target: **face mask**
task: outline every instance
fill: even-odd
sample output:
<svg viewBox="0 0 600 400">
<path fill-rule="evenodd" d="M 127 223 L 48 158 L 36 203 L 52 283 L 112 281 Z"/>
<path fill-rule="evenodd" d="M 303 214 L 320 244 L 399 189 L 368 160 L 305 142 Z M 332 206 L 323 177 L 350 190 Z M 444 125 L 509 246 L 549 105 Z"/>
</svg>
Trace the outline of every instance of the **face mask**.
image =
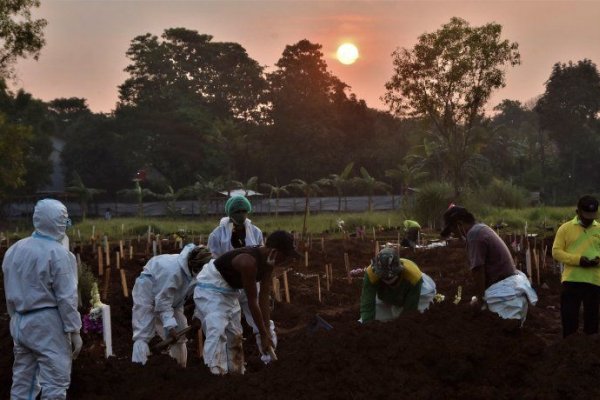
<svg viewBox="0 0 600 400">
<path fill-rule="evenodd" d="M 239 226 L 243 225 L 246 219 L 246 213 L 244 212 L 235 212 L 237 213 L 233 213 L 230 217 L 230 219 L 235 225 L 239 225 Z"/>
</svg>

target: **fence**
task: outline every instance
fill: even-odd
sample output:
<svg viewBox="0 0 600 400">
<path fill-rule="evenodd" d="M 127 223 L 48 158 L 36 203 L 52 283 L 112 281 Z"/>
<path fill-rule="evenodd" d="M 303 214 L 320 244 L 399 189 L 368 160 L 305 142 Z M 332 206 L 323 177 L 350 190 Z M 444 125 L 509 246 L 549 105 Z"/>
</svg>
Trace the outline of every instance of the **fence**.
<svg viewBox="0 0 600 400">
<path fill-rule="evenodd" d="M 141 206 L 144 216 L 154 217 L 179 215 L 184 216 L 211 215 L 224 215 L 224 204 L 228 198 L 212 198 L 202 203 L 193 200 L 170 202 L 143 202 Z M 139 215 L 140 207 L 138 203 L 110 202 L 91 203 L 88 208 L 88 216 L 103 216 L 106 210 L 110 208 L 112 217 Z M 10 219 L 32 216 L 35 201 L 3 204 L 2 215 Z M 320 212 L 336 212 L 339 208 L 339 197 L 316 197 L 309 200 L 309 208 L 311 213 Z M 363 212 L 369 210 L 369 196 L 354 196 L 341 199 L 341 212 Z M 394 210 L 400 207 L 401 196 L 372 196 L 371 201 L 371 210 L 376 211 Z M 279 199 L 277 210 L 281 214 L 303 213 L 306 199 L 298 197 Z M 274 214 L 276 210 L 276 199 L 254 197 L 250 199 L 254 214 Z M 69 211 L 70 216 L 81 217 L 82 213 L 81 207 L 77 202 L 64 201 Z"/>
</svg>

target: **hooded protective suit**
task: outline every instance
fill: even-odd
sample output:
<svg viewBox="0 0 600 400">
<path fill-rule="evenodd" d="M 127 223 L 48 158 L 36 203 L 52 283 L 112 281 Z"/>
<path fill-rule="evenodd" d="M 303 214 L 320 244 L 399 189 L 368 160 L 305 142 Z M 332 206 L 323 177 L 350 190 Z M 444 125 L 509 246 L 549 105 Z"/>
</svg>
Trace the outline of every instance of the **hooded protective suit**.
<svg viewBox="0 0 600 400">
<path fill-rule="evenodd" d="M 235 249 L 231 244 L 231 240 L 233 229 L 233 223 L 229 217 L 225 217 L 220 220 L 219 226 L 212 231 L 208 239 L 208 246 L 215 259 L 227 252 Z M 261 230 L 253 224 L 250 219 L 246 218 L 244 224 L 246 233 L 245 240 L 245 246 L 259 246 L 263 244 L 263 235 Z M 261 345 L 259 332 L 251 314 L 247 298 L 245 291 L 239 291 L 239 299 L 240 306 L 247 323 L 251 327 L 256 338 L 258 348 L 261 348 Z M 275 345 L 277 341 L 273 321 L 270 321 L 269 329 Z M 257 289 L 260 290 L 260 285 L 257 283 Z"/>
<path fill-rule="evenodd" d="M 188 243 L 179 254 L 168 254 L 156 256 L 150 259 L 137 279 L 132 292 L 133 299 L 132 322 L 134 344 L 132 358 L 133 362 L 145 364 L 150 353 L 148 342 L 157 334 L 163 339 L 167 338 L 168 331 L 174 327 L 178 332 L 188 326 L 183 307 L 186 299 L 192 294 L 196 282 L 193 278 L 188 266 L 188 255 L 196 246 Z M 187 340 L 184 335 L 175 345 L 170 346 L 170 354 L 181 366 L 185 367 L 187 360 Z"/>
<path fill-rule="evenodd" d="M 45 198 L 36 204 L 33 217 L 34 233 L 29 237 L 18 241 L 6 252 L 2 266 L 7 309 L 10 316 L 10 330 L 14 343 L 13 383 L 11 390 L 11 399 L 34 399 L 41 390 L 41 399 L 65 399 L 70 380 L 72 357 L 76 357 L 81 347 L 79 332 L 81 327 L 81 319 L 77 307 L 78 302 L 77 287 L 77 267 L 74 255 L 61 245 L 69 221 L 66 207 L 59 201 Z M 76 345 L 76 351 L 72 353 L 72 340 Z"/>
</svg>

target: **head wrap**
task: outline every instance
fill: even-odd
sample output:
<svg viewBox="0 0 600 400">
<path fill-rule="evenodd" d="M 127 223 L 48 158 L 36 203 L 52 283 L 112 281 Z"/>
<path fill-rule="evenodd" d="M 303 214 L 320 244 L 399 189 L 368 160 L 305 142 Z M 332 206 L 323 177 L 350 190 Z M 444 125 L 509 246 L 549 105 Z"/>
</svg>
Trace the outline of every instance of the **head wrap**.
<svg viewBox="0 0 600 400">
<path fill-rule="evenodd" d="M 395 249 L 387 247 L 380 251 L 372 261 L 372 268 L 375 273 L 379 278 L 384 279 L 391 279 L 399 275 L 403 271 L 403 266 Z"/>
<path fill-rule="evenodd" d="M 231 217 L 232 214 L 239 210 L 245 211 L 249 213 L 253 210 L 250 202 L 246 197 L 241 195 L 230 197 L 225 204 L 225 211 L 226 215 Z"/>
</svg>

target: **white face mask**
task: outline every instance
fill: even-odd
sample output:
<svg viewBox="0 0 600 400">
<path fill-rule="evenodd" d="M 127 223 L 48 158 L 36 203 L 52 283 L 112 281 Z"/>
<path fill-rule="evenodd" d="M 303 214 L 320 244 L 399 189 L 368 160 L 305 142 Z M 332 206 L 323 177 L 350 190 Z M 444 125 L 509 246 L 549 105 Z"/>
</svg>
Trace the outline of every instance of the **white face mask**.
<svg viewBox="0 0 600 400">
<path fill-rule="evenodd" d="M 276 250 L 272 249 L 270 251 L 268 256 L 266 262 L 269 266 L 273 266 L 275 265 L 276 255 Z"/>
</svg>

